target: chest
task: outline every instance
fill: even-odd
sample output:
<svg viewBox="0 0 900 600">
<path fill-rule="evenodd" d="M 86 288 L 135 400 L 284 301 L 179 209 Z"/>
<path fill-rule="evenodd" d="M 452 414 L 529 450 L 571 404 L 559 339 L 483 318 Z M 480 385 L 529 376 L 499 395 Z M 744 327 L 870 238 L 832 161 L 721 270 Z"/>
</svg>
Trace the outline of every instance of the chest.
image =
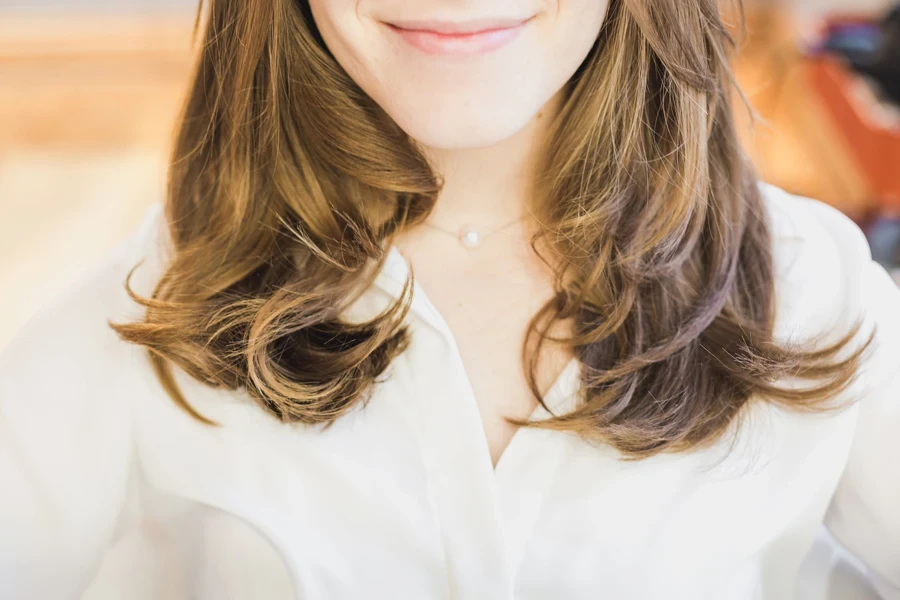
<svg viewBox="0 0 900 600">
<path fill-rule="evenodd" d="M 529 325 L 545 304 L 553 298 L 552 275 L 535 257 L 526 253 L 497 251 L 477 261 L 460 261 L 452 267 L 426 251 L 418 250 L 413 268 L 421 301 L 432 306 L 444 322 L 464 368 L 463 383 L 470 386 L 478 408 L 494 466 L 516 433 L 516 428 L 505 421 L 507 416 L 526 420 L 538 405 L 528 381 L 524 347 L 536 348 L 537 335 L 527 338 Z M 547 339 L 540 349 L 535 372 L 535 384 L 542 395 L 546 395 L 574 355 L 567 345 Z M 551 323 L 549 333 L 554 337 L 570 336 L 574 327 L 571 320 L 556 320 Z"/>
<path fill-rule="evenodd" d="M 136 389 L 136 442 L 145 492 L 146 521 L 158 526 L 153 533 L 177 559 L 170 564 L 195 592 L 182 596 L 206 600 L 229 597 L 302 598 L 486 598 L 512 600 L 615 598 L 758 599 L 762 580 L 769 598 L 789 598 L 792 571 L 807 550 L 844 465 L 854 429 L 853 414 L 827 420 L 767 411 L 748 421 L 761 427 L 747 430 L 760 460 L 744 464 L 744 451 L 712 471 L 697 470 L 700 455 L 663 457 L 637 463 L 619 462 L 612 452 L 558 432 L 522 430 L 496 470 L 485 457 L 484 437 L 492 438 L 488 415 L 504 410 L 491 392 L 511 398 L 517 382 L 522 391 L 521 344 L 528 320 L 550 296 L 547 280 L 480 270 L 444 273 L 419 263 L 415 274 L 457 341 L 459 352 L 430 327 L 424 325 L 366 406 L 343 417 L 330 429 L 292 427 L 276 422 L 239 394 L 201 387 L 176 369 L 177 384 L 200 412 L 222 424 L 222 428 L 205 428 L 148 386 Z M 463 363 L 474 395 L 456 370 Z M 498 371 L 507 359 L 516 366 Z"/>
</svg>

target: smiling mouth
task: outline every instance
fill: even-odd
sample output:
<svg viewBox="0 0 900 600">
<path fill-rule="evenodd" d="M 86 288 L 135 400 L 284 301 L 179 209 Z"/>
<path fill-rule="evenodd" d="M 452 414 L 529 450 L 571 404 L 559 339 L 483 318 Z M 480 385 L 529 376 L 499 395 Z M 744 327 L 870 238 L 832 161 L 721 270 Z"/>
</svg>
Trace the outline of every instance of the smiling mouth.
<svg viewBox="0 0 900 600">
<path fill-rule="evenodd" d="M 507 21 L 498 23 L 487 23 L 487 26 L 478 23 L 460 24 L 429 22 L 395 24 L 385 22 L 389 29 L 394 32 L 404 41 L 415 48 L 428 54 L 439 55 L 464 55 L 481 54 L 499 49 L 514 40 L 532 18 L 523 20 Z"/>
</svg>

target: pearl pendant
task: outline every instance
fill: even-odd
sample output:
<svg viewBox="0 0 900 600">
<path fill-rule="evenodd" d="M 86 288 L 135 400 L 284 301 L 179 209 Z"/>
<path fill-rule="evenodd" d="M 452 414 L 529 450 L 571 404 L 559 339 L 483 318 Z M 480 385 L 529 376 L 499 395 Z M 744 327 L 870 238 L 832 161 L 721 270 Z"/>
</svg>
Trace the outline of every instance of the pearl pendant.
<svg viewBox="0 0 900 600">
<path fill-rule="evenodd" d="M 470 249 L 479 247 L 483 242 L 488 232 L 475 226 L 465 225 L 460 229 L 459 240 L 462 245 Z"/>
</svg>

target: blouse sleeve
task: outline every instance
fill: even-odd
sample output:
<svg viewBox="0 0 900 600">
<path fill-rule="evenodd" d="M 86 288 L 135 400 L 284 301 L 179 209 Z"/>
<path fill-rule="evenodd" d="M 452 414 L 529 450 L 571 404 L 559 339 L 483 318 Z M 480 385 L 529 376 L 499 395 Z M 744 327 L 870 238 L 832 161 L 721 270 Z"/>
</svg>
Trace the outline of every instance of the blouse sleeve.
<svg viewBox="0 0 900 600">
<path fill-rule="evenodd" d="M 857 424 L 849 458 L 825 518 L 825 524 L 836 539 L 848 550 L 865 564 L 872 584 L 885 600 L 900 600 L 900 290 L 884 268 L 872 260 L 869 248 L 857 227 L 842 227 L 852 241 L 843 248 L 859 248 L 854 276 L 860 278 L 850 284 L 857 288 L 850 291 L 864 311 L 868 332 L 873 325 L 877 327 L 876 348 L 860 373 L 859 388 L 861 392 Z"/>
<path fill-rule="evenodd" d="M 0 353 L 0 597 L 21 600 L 50 600 L 79 598 L 92 581 L 107 548 L 114 542 L 128 505 L 133 456 L 130 408 L 127 395 L 127 357 L 132 352 L 106 324 L 116 310 L 124 305 L 124 280 L 160 215 L 159 205 L 147 212 L 139 230 L 109 253 L 102 261 L 39 310 Z"/>
</svg>

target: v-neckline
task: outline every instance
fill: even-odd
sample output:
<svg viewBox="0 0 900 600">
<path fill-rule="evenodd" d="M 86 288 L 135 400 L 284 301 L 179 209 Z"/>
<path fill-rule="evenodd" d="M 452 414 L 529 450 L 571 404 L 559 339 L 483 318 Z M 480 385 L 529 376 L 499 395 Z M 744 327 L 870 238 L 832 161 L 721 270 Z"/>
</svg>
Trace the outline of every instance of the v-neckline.
<svg viewBox="0 0 900 600">
<path fill-rule="evenodd" d="M 500 472 L 501 466 L 511 461 L 507 457 L 511 448 L 518 447 L 523 436 L 523 428 L 519 428 L 514 432 L 494 464 L 477 397 L 469 376 L 462 361 L 459 345 L 446 320 L 416 279 L 413 285 L 413 307 L 421 309 L 422 315 L 431 326 L 440 331 L 451 347 L 460 371 L 460 376 L 465 386 L 472 406 L 464 408 L 474 409 L 479 420 L 483 451 L 486 457 L 486 461 L 496 478 Z M 575 406 L 577 386 L 580 380 L 580 362 L 577 357 L 571 357 L 544 394 L 544 404 L 556 413 L 560 410 L 571 410 Z M 388 255 L 383 271 L 376 280 L 382 284 L 386 275 L 393 283 L 390 290 L 393 296 L 409 275 L 410 269 L 406 258 L 395 244 L 390 244 L 387 249 Z M 553 416 L 539 403 L 530 413 L 529 420 L 545 419 Z"/>
<path fill-rule="evenodd" d="M 451 597 L 488 597 L 500 600 L 514 600 L 516 575 L 544 503 L 562 464 L 575 446 L 574 439 L 551 430 L 520 428 L 515 431 L 494 467 L 480 410 L 451 329 L 418 283 L 414 281 L 411 313 L 419 318 L 409 321 L 413 339 L 401 368 L 399 380 L 410 385 L 412 396 L 396 407 L 411 425 L 418 443 L 431 501 L 440 529 Z M 544 394 L 547 407 L 558 414 L 570 411 L 580 396 L 580 361 L 573 356 Z M 397 247 L 391 246 L 381 272 L 377 274 L 375 282 L 390 298 L 397 299 L 409 275 L 409 266 Z M 532 419 L 551 416 L 539 403 L 532 413 Z"/>
<path fill-rule="evenodd" d="M 575 385 L 578 381 L 573 381 L 575 374 L 579 369 L 580 363 L 576 357 L 572 357 L 566 364 L 544 394 L 543 400 L 545 405 L 555 412 L 566 405 L 568 401 L 574 400 Z M 507 463 L 512 459 L 506 458 L 510 453 L 510 449 L 521 444 L 521 440 L 524 435 L 523 428 L 519 427 L 510 438 L 498 457 L 495 465 L 490 457 L 490 452 L 488 446 L 488 455 L 496 477 L 501 471 L 501 466 Z M 553 416 L 539 403 L 532 411 L 529 416 L 529 421 L 543 420 Z M 574 408 L 573 404 L 569 402 L 567 408 Z M 485 434 L 485 446 L 489 445 Z M 467 382 L 471 388 L 471 383 Z"/>
</svg>

